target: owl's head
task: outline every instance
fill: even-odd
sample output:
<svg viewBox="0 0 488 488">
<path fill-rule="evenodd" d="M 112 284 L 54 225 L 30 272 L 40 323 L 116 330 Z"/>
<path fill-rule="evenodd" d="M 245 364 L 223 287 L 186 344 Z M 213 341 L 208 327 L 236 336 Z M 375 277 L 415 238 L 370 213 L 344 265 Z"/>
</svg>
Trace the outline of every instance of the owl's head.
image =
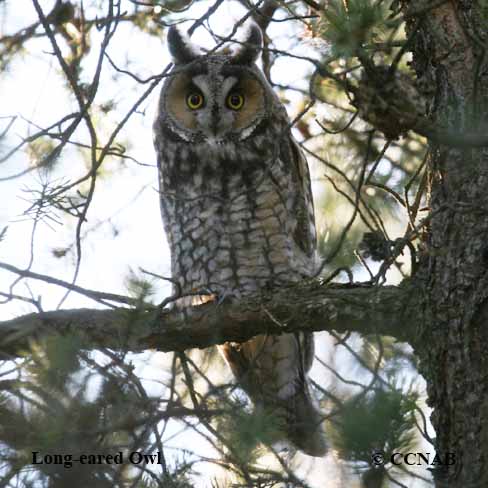
<svg viewBox="0 0 488 488">
<path fill-rule="evenodd" d="M 217 144 L 242 141 L 250 137 L 271 111 L 271 106 L 277 103 L 277 99 L 269 85 L 255 63 L 262 46 L 262 33 L 257 25 L 251 23 L 246 36 L 235 51 L 211 54 L 203 54 L 198 47 L 192 44 L 189 38 L 173 25 L 168 32 L 168 45 L 175 66 L 163 86 L 160 102 L 159 113 L 164 118 L 167 128 L 180 138 L 187 141 Z"/>
</svg>

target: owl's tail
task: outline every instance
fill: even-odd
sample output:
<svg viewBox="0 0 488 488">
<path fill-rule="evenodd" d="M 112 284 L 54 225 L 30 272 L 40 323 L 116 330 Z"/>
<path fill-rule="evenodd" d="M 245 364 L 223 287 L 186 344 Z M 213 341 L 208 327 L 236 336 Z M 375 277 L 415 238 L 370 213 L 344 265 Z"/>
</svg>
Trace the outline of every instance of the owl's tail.
<svg viewBox="0 0 488 488">
<path fill-rule="evenodd" d="M 287 414 L 286 425 L 286 434 L 289 440 L 298 448 L 310 456 L 321 457 L 325 455 L 327 451 L 327 445 L 324 432 L 322 426 L 322 418 L 320 413 L 315 406 L 309 391 L 306 379 L 303 384 L 292 397 L 288 399 L 286 407 Z"/>
<path fill-rule="evenodd" d="M 313 352 L 312 335 L 303 338 L 309 340 L 306 350 L 301 348 L 296 336 L 291 334 L 269 337 L 262 335 L 242 344 L 226 343 L 219 348 L 237 379 L 254 404 L 256 413 L 261 414 L 267 411 L 275 422 L 274 427 L 277 440 L 283 440 L 283 437 L 308 455 L 319 457 L 326 455 L 327 447 L 325 437 L 322 427 L 322 417 L 315 404 L 310 391 L 306 372 L 310 369 Z M 281 392 L 277 385 L 283 386 Z M 309 358 L 304 362 L 303 357 Z"/>
</svg>

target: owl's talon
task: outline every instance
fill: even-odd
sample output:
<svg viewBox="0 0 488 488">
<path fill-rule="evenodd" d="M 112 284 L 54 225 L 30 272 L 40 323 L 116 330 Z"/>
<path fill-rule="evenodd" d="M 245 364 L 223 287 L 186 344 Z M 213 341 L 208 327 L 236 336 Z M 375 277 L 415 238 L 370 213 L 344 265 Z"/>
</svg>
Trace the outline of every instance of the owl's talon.
<svg viewBox="0 0 488 488">
<path fill-rule="evenodd" d="M 225 302 L 226 300 L 230 299 L 231 295 L 230 293 L 226 292 L 224 292 L 224 293 L 220 295 L 216 295 L 216 305 L 219 306 Z"/>
</svg>

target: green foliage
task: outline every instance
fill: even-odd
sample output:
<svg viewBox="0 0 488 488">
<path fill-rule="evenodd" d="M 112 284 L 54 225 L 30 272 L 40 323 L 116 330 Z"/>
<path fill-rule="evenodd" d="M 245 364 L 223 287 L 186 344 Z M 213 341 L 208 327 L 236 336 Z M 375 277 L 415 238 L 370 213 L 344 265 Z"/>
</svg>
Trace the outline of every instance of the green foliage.
<svg viewBox="0 0 488 488">
<path fill-rule="evenodd" d="M 27 146 L 26 151 L 32 165 L 37 167 L 41 167 L 46 170 L 52 170 L 58 159 L 58 154 L 55 150 L 55 144 L 52 139 L 45 137 L 39 137 L 32 141 Z"/>
<path fill-rule="evenodd" d="M 251 412 L 247 411 L 244 405 L 239 401 L 235 401 L 231 407 L 229 413 L 219 417 L 217 421 L 218 429 L 222 434 L 225 439 L 227 444 L 233 446 L 233 451 L 238 457 L 241 463 L 245 465 L 255 462 L 263 453 L 263 445 L 270 445 L 279 440 L 282 436 L 280 426 L 280 420 L 276 412 L 270 412 L 263 409 L 256 409 Z"/>
<path fill-rule="evenodd" d="M 145 278 L 139 274 L 137 274 L 131 269 L 125 280 L 125 284 L 128 292 L 130 296 L 137 299 L 141 304 L 150 298 L 154 293 L 154 287 L 153 283 Z"/>
<path fill-rule="evenodd" d="M 65 391 L 69 387 L 71 375 L 80 369 L 80 359 L 78 354 L 81 346 L 81 339 L 74 334 L 69 336 L 50 336 L 44 343 L 42 349 L 37 347 L 33 351 L 31 358 L 32 362 L 28 365 L 27 370 L 30 374 L 34 375 L 39 383 L 57 391 Z"/>
<path fill-rule="evenodd" d="M 372 452 L 376 450 L 384 451 L 387 456 L 393 452 L 406 452 L 414 446 L 415 438 L 415 431 L 414 413 L 416 397 L 416 393 L 405 393 L 399 390 L 387 391 L 383 389 L 370 391 L 366 394 L 362 393 L 344 402 L 338 423 L 334 428 L 334 445 L 339 451 L 342 458 L 352 461 L 360 461 L 370 464 Z"/>
<path fill-rule="evenodd" d="M 167 488 L 194 488 L 194 485 L 187 479 L 185 475 L 164 475 L 164 473 L 158 481 L 157 481 L 149 477 L 147 477 L 138 483 L 134 488 L 158 488 L 162 487 Z"/>
<path fill-rule="evenodd" d="M 417 214 L 410 211 L 422 178 L 415 173 L 422 163 L 426 150 L 424 140 L 410 132 L 400 141 L 389 140 L 379 131 L 369 132 L 375 129 L 357 113 L 349 94 L 339 80 L 343 79 L 360 90 L 363 71 L 379 64 L 384 71 L 394 62 L 396 72 L 401 72 L 401 79 L 414 79 L 405 62 L 408 56 L 396 58 L 406 41 L 401 19 L 389 9 L 391 3 L 365 0 L 330 0 L 320 14 L 321 20 L 314 25 L 313 33 L 326 47 L 322 62 L 337 76 L 334 80 L 316 75 L 312 85 L 314 94 L 320 102 L 300 122 L 308 121 L 308 128 L 300 131 L 310 139 L 306 146 L 321 159 L 311 171 L 323 183 L 321 195 L 317 202 L 316 213 L 319 224 L 319 253 L 329 263 L 323 271 L 326 276 L 339 267 L 348 267 L 356 275 L 362 268 L 362 280 L 372 270 L 373 276 L 379 265 L 366 258 L 362 263 L 358 257 L 358 246 L 366 232 L 375 232 L 389 242 L 397 238 L 401 222 L 416 221 Z M 400 261 L 395 264 L 400 273 L 408 274 L 409 257 L 405 254 L 400 260 L 408 263 L 405 267 Z M 317 120 L 323 133 L 311 136 Z"/>
<path fill-rule="evenodd" d="M 128 486 L 158 486 L 149 481 L 139 481 L 141 472 L 135 465 L 129 462 L 129 453 L 136 451 L 149 455 L 155 449 L 150 439 L 151 423 L 150 418 L 155 418 L 159 403 L 141 394 L 140 384 L 130 369 L 116 356 L 102 368 L 80 348 L 80 340 L 77 336 L 51 337 L 44 345 L 37 344 L 28 355 L 27 366 L 19 370 L 18 379 L 0 381 L 0 388 L 5 391 L 0 395 L 0 459 L 2 463 L 2 474 L 7 477 L 29 473 L 29 478 L 50 487 L 99 487 Z M 164 474 L 168 487 L 185 488 L 192 486 L 186 478 L 190 465 L 176 464 Z M 121 464 L 102 463 L 91 465 L 77 462 L 81 455 L 114 455 L 120 452 L 123 454 Z M 41 463 L 32 465 L 35 451 L 37 460 L 42 460 L 45 455 L 72 456 L 71 460 L 63 457 L 68 464 Z M 29 483 L 17 485 L 28 487 Z"/>
<path fill-rule="evenodd" d="M 348 57 L 354 55 L 368 42 L 372 41 L 380 31 L 384 29 L 385 20 L 385 10 L 380 3 L 369 0 L 331 0 L 325 9 L 321 12 L 323 16 L 321 27 L 321 34 L 324 39 L 330 43 L 334 55 L 338 57 Z"/>
</svg>

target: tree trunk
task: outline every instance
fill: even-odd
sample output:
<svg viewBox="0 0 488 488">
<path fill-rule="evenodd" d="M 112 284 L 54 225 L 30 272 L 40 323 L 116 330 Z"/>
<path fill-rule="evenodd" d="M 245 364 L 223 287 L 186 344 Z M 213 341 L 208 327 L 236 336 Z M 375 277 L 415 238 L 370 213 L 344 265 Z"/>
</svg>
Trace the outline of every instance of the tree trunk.
<svg viewBox="0 0 488 488">
<path fill-rule="evenodd" d="M 488 487 L 488 331 L 485 324 L 488 313 L 488 167 L 488 148 L 459 149 L 430 143 L 429 190 L 431 226 L 425 240 L 420 277 L 425 288 L 425 319 L 417 349 L 421 359 L 421 370 L 427 380 L 429 403 L 433 410 L 431 419 L 437 434 L 436 447 L 438 454 L 455 453 L 456 464 L 434 470 L 436 486 L 461 487 Z M 423 9 L 423 13 L 412 15 L 408 22 L 408 35 L 419 29 L 412 42 L 413 64 L 421 88 L 428 102 L 428 114 L 432 122 L 449 130 L 470 133 L 487 133 L 488 70 L 485 49 L 487 37 L 488 9 L 486 2 L 466 0 L 446 1 L 434 9 L 426 10 L 427 5 L 440 2 L 405 1 L 403 5 L 407 14 Z"/>
</svg>

